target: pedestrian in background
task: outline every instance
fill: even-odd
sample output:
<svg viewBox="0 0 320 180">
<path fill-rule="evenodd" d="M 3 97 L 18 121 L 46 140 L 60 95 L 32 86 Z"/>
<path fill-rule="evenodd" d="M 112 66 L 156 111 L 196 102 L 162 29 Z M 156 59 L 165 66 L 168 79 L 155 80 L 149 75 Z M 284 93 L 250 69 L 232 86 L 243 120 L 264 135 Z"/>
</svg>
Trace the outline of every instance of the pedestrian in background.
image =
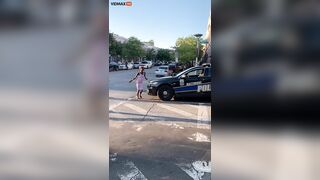
<svg viewBox="0 0 320 180">
<path fill-rule="evenodd" d="M 148 80 L 146 76 L 146 73 L 144 72 L 144 68 L 145 67 L 141 66 L 139 67 L 139 71 L 133 79 L 128 82 L 130 83 L 134 80 L 136 80 L 136 86 L 137 90 L 136 97 L 137 99 L 141 99 L 142 98 L 143 86 L 144 79 L 147 80 Z"/>
</svg>

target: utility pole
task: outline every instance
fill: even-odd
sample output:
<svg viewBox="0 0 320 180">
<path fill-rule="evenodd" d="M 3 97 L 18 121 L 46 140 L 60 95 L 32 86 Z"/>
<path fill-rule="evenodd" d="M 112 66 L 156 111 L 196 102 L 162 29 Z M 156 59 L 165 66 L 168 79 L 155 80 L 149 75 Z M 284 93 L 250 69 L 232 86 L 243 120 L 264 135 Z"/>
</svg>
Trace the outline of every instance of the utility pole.
<svg viewBox="0 0 320 180">
<path fill-rule="evenodd" d="M 170 48 L 174 49 L 175 58 L 175 62 L 178 63 L 179 59 L 178 61 L 178 55 L 177 46 L 174 46 Z"/>
<path fill-rule="evenodd" d="M 194 35 L 197 39 L 197 51 L 196 62 L 196 66 L 198 66 L 198 62 L 199 64 L 198 60 L 200 53 L 200 45 L 199 40 L 200 42 L 200 36 L 201 38 L 202 34 L 194 34 Z"/>
</svg>

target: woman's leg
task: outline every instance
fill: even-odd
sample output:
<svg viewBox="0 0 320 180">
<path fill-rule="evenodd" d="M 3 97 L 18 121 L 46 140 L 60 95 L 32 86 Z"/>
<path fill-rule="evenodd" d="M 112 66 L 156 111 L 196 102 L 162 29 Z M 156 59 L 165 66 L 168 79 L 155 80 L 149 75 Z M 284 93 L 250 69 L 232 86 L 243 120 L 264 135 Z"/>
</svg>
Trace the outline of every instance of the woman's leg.
<svg viewBox="0 0 320 180">
<path fill-rule="evenodd" d="M 136 94 L 136 98 L 139 99 L 140 95 L 139 90 L 137 90 Z"/>
<path fill-rule="evenodd" d="M 142 94 L 143 90 L 140 90 L 139 97 L 142 98 Z"/>
<path fill-rule="evenodd" d="M 139 85 L 140 84 L 136 83 L 136 91 L 137 89 L 136 94 L 136 98 L 139 99 Z"/>
</svg>

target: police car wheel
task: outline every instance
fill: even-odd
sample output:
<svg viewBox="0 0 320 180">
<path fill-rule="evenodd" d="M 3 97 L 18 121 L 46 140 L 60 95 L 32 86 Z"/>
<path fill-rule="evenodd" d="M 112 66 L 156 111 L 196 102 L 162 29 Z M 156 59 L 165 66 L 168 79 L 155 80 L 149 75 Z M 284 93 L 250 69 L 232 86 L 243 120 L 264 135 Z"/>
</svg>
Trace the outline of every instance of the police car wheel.
<svg viewBox="0 0 320 180">
<path fill-rule="evenodd" d="M 174 95 L 174 91 L 173 91 L 172 87 L 165 85 L 163 86 L 161 86 L 158 91 L 158 95 L 161 100 L 166 101 L 170 101 Z"/>
</svg>

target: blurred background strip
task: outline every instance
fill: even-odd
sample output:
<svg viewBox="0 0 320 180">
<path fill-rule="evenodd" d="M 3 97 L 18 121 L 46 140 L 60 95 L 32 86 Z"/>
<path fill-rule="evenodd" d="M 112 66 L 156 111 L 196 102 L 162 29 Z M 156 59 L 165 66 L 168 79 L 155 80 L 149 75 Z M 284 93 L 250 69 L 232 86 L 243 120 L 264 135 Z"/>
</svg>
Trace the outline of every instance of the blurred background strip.
<svg viewBox="0 0 320 180">
<path fill-rule="evenodd" d="M 315 0 L 217 0 L 212 2 L 213 42 L 212 57 L 215 74 L 213 83 L 215 91 L 213 112 L 212 153 L 214 167 L 213 176 L 218 179 L 283 179 L 287 180 L 320 179 L 318 168 L 320 163 L 319 125 L 320 79 L 320 2 Z"/>
<path fill-rule="evenodd" d="M 0 179 L 108 179 L 108 152 L 107 93 L 108 45 L 108 1 L 96 0 L 7 0 L 0 0 L 0 7 L 0 158 Z"/>
</svg>

